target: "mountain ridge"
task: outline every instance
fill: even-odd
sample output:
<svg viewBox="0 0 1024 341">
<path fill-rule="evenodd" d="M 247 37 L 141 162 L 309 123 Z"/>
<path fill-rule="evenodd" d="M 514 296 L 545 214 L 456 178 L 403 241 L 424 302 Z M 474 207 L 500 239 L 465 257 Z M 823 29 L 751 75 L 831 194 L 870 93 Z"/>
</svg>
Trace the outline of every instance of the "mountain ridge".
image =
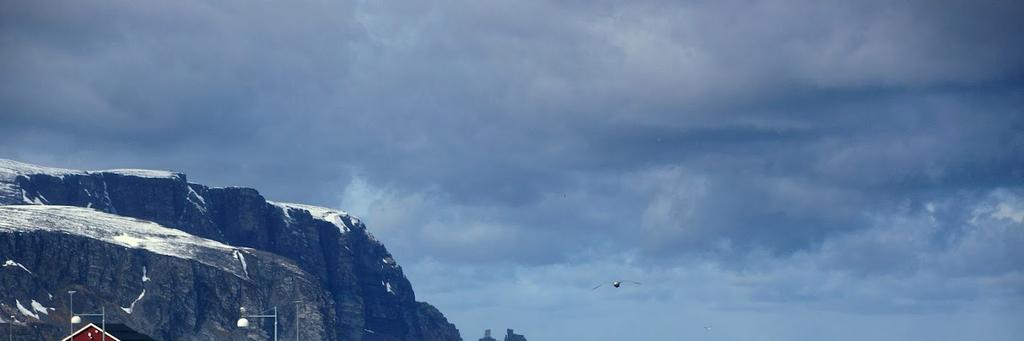
<svg viewBox="0 0 1024 341">
<path fill-rule="evenodd" d="M 0 205 L 56 205 L 75 206 L 124 217 L 140 219 L 243 250 L 252 249 L 279 256 L 292 262 L 319 284 L 329 300 L 325 303 L 332 313 L 324 315 L 326 334 L 345 340 L 461 340 L 457 331 L 439 311 L 425 303 L 417 302 L 412 287 L 391 255 L 359 219 L 341 210 L 315 206 L 268 201 L 254 189 L 242 187 L 212 187 L 188 182 L 185 173 L 162 171 L 130 170 L 83 171 L 38 166 L 0 158 Z"/>
</svg>

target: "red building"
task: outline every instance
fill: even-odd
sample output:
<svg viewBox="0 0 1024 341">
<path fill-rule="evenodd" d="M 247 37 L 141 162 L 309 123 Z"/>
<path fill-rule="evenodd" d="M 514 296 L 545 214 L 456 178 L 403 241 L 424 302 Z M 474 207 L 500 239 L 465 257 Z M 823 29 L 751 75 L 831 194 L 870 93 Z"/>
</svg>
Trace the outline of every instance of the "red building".
<svg viewBox="0 0 1024 341">
<path fill-rule="evenodd" d="M 133 330 L 129 327 L 123 324 L 106 324 L 106 340 L 111 341 L 155 341 L 154 339 Z M 90 323 L 60 341 L 99 341 L 103 340 L 103 333 L 100 327 Z"/>
</svg>

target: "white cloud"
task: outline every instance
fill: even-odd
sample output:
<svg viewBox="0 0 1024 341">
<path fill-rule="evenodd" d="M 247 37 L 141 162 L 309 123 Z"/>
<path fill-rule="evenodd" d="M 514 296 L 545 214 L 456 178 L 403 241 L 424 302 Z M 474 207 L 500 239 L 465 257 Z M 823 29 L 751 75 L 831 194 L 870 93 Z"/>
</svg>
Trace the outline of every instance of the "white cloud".
<svg viewBox="0 0 1024 341">
<path fill-rule="evenodd" d="M 373 186 L 361 177 L 354 177 L 342 193 L 339 206 L 362 218 L 375 235 L 389 246 L 390 250 L 401 259 L 414 259 L 426 256 L 443 257 L 451 261 L 451 257 L 470 262 L 489 262 L 516 251 L 521 227 L 494 219 L 494 208 L 453 203 L 435 190 L 409 193 L 390 188 Z"/>
<path fill-rule="evenodd" d="M 681 168 L 671 168 L 654 170 L 637 176 L 635 180 L 638 191 L 650 193 L 650 198 L 640 216 L 639 222 L 642 227 L 646 237 L 653 242 L 668 242 L 680 238 L 686 238 L 697 234 L 708 227 L 694 226 L 700 222 L 694 219 L 695 211 L 701 207 L 700 201 L 707 199 L 708 180 L 699 175 Z M 630 220 L 625 216 L 623 220 Z"/>
<path fill-rule="evenodd" d="M 1012 202 L 1002 202 L 997 205 L 995 210 L 992 214 L 993 218 L 1009 219 L 1018 223 L 1019 224 L 1024 223 L 1024 206 L 1021 205 L 1020 202 L 1016 200 Z"/>
</svg>

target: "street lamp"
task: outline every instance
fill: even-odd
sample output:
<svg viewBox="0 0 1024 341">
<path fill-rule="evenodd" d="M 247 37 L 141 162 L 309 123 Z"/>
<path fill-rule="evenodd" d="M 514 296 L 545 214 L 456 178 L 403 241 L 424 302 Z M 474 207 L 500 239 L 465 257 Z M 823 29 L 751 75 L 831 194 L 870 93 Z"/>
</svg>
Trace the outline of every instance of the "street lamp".
<svg viewBox="0 0 1024 341">
<path fill-rule="evenodd" d="M 12 315 L 10 317 L 11 320 L 8 322 L 9 328 L 9 341 L 13 341 L 13 330 L 16 316 Z"/>
<path fill-rule="evenodd" d="M 73 305 L 73 296 L 77 291 L 72 290 L 68 291 L 68 292 L 70 299 L 69 311 L 70 315 L 74 315 L 73 310 L 74 312 Z M 70 329 L 69 334 L 74 333 L 74 323 L 73 321 L 70 325 Z"/>
<path fill-rule="evenodd" d="M 80 314 L 74 314 L 72 309 L 72 317 L 70 322 L 73 324 L 77 324 L 82 322 L 81 316 L 97 316 L 101 317 L 101 328 L 102 340 L 106 341 L 106 334 L 107 332 L 105 328 L 105 307 L 101 306 L 101 312 L 97 314 L 98 313 L 84 314 L 86 313 Z"/>
<path fill-rule="evenodd" d="M 244 307 L 240 307 L 240 317 L 236 324 L 237 327 L 242 328 L 247 328 L 250 324 L 248 318 L 274 318 L 274 341 L 277 341 L 278 318 L 277 311 L 276 307 L 272 308 L 273 314 L 269 315 L 247 315 Z"/>
</svg>

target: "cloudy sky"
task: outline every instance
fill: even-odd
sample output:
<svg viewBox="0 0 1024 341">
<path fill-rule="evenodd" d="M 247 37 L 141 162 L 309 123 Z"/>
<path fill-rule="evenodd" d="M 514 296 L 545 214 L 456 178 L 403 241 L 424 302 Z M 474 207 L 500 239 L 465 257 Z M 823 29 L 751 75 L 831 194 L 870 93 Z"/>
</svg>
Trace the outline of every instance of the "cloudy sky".
<svg viewBox="0 0 1024 341">
<path fill-rule="evenodd" d="M 217 186 L 251 186 L 271 199 L 338 207 L 362 217 L 402 263 L 420 298 L 436 305 L 461 329 L 464 339 L 477 340 L 485 329 L 513 328 L 534 340 L 1013 340 L 1024 330 L 1024 192 L 1024 5 L 1014 1 L 531 1 L 75 1 L 62 3 L 2 0 L 0 14 L 0 157 L 65 168 L 152 168 L 185 171 L 191 181 Z M 595 284 L 620 277 L 644 282 L 640 287 L 591 291 Z"/>
</svg>

